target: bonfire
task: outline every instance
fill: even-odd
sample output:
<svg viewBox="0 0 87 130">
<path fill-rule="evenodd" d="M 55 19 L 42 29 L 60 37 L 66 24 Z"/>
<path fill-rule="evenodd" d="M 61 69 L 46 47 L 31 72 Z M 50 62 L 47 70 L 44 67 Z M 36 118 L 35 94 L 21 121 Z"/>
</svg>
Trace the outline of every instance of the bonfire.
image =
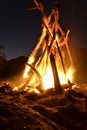
<svg viewBox="0 0 87 130">
<path fill-rule="evenodd" d="M 37 7 L 29 9 L 26 10 L 38 9 L 40 10 L 42 18 L 42 32 L 38 42 L 33 50 L 29 56 L 26 65 L 23 76 L 26 80 L 26 82 L 23 86 L 18 88 L 14 88 L 15 91 L 15 89 L 19 90 L 20 89 L 22 91 L 26 90 L 31 92 L 34 91 L 38 93 L 48 89 L 50 88 L 54 88 L 57 93 L 61 93 L 62 91 L 63 85 L 66 85 L 70 88 L 68 89 L 72 89 L 72 85 L 74 68 L 73 62 L 69 45 L 69 35 L 70 31 L 68 28 L 67 32 L 63 31 L 62 27 L 60 26 L 59 19 L 59 14 L 58 3 L 56 3 L 54 7 L 50 12 L 48 15 L 46 15 L 44 9 L 44 5 L 42 1 L 40 2 L 37 1 L 37 0 L 33 0 Z"/>
<path fill-rule="evenodd" d="M 69 36 L 70 30 L 64 31 L 60 25 L 59 20 L 59 11 L 57 3 L 47 16 L 44 11 L 44 4 L 41 2 L 37 2 L 41 0 L 34 0 L 34 1 L 36 5 L 34 8 L 28 9 L 26 10 L 38 9 L 41 11 L 42 19 L 42 32 L 38 42 L 33 50 L 30 54 L 27 62 L 25 65 L 25 67 L 22 79 L 23 81 L 23 85 L 15 87 L 10 84 L 10 82 L 5 82 L 7 83 L 2 82 L 0 90 L 0 129 L 6 129 L 4 130 L 10 129 L 14 130 L 15 129 L 19 129 L 38 130 L 86 130 L 87 128 L 87 85 L 73 85 L 73 79 L 74 67 L 70 49 L 69 44 Z"/>
</svg>

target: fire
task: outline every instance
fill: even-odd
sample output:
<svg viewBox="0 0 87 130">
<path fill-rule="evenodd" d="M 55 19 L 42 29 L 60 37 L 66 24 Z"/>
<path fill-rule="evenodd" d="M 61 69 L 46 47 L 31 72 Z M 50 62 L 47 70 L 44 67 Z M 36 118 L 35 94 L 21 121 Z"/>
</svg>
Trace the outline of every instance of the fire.
<svg viewBox="0 0 87 130">
<path fill-rule="evenodd" d="M 43 84 L 44 90 L 46 90 L 50 88 L 53 88 L 54 86 L 53 76 L 51 67 L 50 66 L 47 70 L 46 74 L 43 76 Z M 74 70 L 71 68 L 70 67 L 67 71 L 67 72 L 66 76 L 63 71 L 59 71 L 59 77 L 61 85 L 68 84 L 68 80 L 71 80 L 69 81 L 73 82 L 73 76 Z"/>
<path fill-rule="evenodd" d="M 27 65 L 26 64 L 25 72 L 23 76 L 23 78 L 26 78 L 28 75 L 28 71 L 29 73 L 30 67 Z M 28 62 L 30 64 L 32 64 L 34 62 L 34 58 L 33 57 L 29 57 Z"/>
<path fill-rule="evenodd" d="M 40 71 L 42 71 L 40 67 L 38 71 L 40 72 L 40 75 L 42 72 L 42 79 L 43 89 L 46 90 L 50 88 L 54 88 L 54 78 L 53 80 L 54 77 L 53 76 L 52 69 L 50 65 L 50 62 L 45 73 L 44 74 L 43 76 L 43 72 Z M 68 84 L 68 80 L 71 82 L 73 82 L 73 77 L 74 69 L 70 67 L 69 70 L 68 68 L 65 76 L 64 72 L 59 69 L 58 68 L 59 72 L 57 73 L 59 73 L 59 77 L 60 83 L 61 85 Z M 28 74 L 28 72 L 30 69 L 30 67 L 29 66 L 26 66 L 24 73 L 24 75 L 26 79 L 28 76 L 27 72 Z M 36 88 L 32 89 L 31 87 L 30 92 L 35 91 L 36 93 L 40 93 L 39 92 Z M 35 77 L 32 77 L 34 78 L 30 80 L 33 80 L 30 82 L 34 83 L 32 85 L 34 84 Z M 27 74 L 26 77 L 25 75 L 25 74 Z"/>
<path fill-rule="evenodd" d="M 67 79 L 69 79 L 72 83 L 73 81 L 73 75 L 75 71 L 74 68 L 72 68 L 70 67 L 67 72 L 66 77 L 67 75 Z"/>
<path fill-rule="evenodd" d="M 43 79 L 43 84 L 44 90 L 51 88 L 55 87 L 54 86 L 53 76 L 51 67 L 50 66 L 47 70 L 46 74 L 43 76 L 42 81 Z"/>
<path fill-rule="evenodd" d="M 68 84 L 68 80 L 71 82 L 73 82 L 73 77 L 74 69 L 70 67 L 67 71 L 66 74 L 66 76 L 63 71 L 60 71 L 59 74 L 60 81 L 61 85 Z"/>
<path fill-rule="evenodd" d="M 72 83 L 73 81 L 73 77 L 74 69 L 72 58 L 70 51 L 69 44 L 69 37 L 68 37 L 70 30 L 68 30 L 65 34 L 65 31 L 63 31 L 59 23 L 59 12 L 57 7 L 54 7 L 48 16 L 47 17 L 44 10 L 44 6 L 42 2 L 39 3 L 39 1 L 36 2 L 34 1 L 37 7 L 41 12 L 42 16 L 42 32 L 38 42 L 29 57 L 24 71 L 23 78 L 26 79 L 26 83 L 24 85 L 21 89 L 23 90 L 27 90 L 30 92 L 34 91 L 34 92 L 38 93 L 43 90 L 46 90 L 50 88 L 54 88 L 58 87 L 58 85 L 62 87 L 62 85 Z M 40 49 L 40 53 L 37 59 L 36 61 L 37 53 Z M 61 48 L 64 46 L 65 47 L 65 51 L 63 52 Z M 68 63 L 65 62 L 65 57 L 67 57 L 68 61 Z M 61 88 L 57 90 L 60 90 L 61 92 Z M 17 89 L 19 88 L 15 88 L 15 90 Z M 58 82 L 58 84 L 56 83 Z"/>
</svg>

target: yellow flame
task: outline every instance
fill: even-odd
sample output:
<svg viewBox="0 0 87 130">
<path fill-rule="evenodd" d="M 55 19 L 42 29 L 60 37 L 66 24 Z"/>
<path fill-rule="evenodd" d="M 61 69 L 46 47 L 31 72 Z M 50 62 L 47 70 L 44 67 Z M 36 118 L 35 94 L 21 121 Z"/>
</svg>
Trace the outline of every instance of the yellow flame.
<svg viewBox="0 0 87 130">
<path fill-rule="evenodd" d="M 39 94 L 40 93 L 37 89 L 33 88 L 35 89 L 31 89 L 29 90 L 30 94 L 32 92 L 34 92 Z"/>
<path fill-rule="evenodd" d="M 54 88 L 54 82 L 52 70 L 50 62 L 49 63 L 46 67 L 47 67 L 46 72 L 43 72 L 45 70 L 41 68 L 44 68 L 42 67 L 44 63 L 41 64 L 41 66 L 39 66 L 37 70 L 38 70 L 38 71 L 42 77 L 42 79 L 43 89 L 46 90 L 52 88 Z M 60 82 L 61 85 L 68 84 L 68 80 L 72 82 L 73 78 L 74 69 L 71 67 L 68 69 L 67 70 L 65 75 L 64 71 L 59 68 L 58 67 L 57 65 L 58 70 L 58 74 Z M 33 75 L 31 81 L 30 79 L 29 86 L 32 86 L 33 86 L 33 88 L 31 87 L 31 89 L 29 89 L 29 92 L 35 91 L 33 92 L 39 93 L 39 92 L 35 86 L 37 86 L 38 82 L 37 84 L 37 79 L 36 75 Z M 28 73 L 30 69 L 30 67 L 26 65 L 25 72 L 24 73 L 24 77 L 27 78 L 28 77 Z M 30 62 L 28 59 L 28 63 L 32 63 L 34 60 L 34 58 L 30 59 Z M 46 57 L 44 57 L 43 59 L 44 61 Z M 44 73 L 44 75 L 42 74 Z"/>
<path fill-rule="evenodd" d="M 24 78 L 28 77 L 28 73 L 30 70 L 30 68 L 27 64 L 24 71 L 23 78 Z M 28 63 L 31 64 L 34 62 L 34 57 L 32 56 L 30 56 L 28 60 Z"/>
<path fill-rule="evenodd" d="M 72 82 L 73 80 L 73 75 L 74 71 L 73 68 L 70 67 L 66 72 L 66 75 L 63 71 L 59 71 L 59 77 L 61 85 L 66 84 L 68 84 L 68 80 Z"/>
<path fill-rule="evenodd" d="M 47 70 L 46 74 L 43 76 L 42 81 L 43 79 L 43 84 L 44 90 L 51 88 L 55 87 L 54 86 L 53 76 L 51 67 L 50 66 Z"/>
<path fill-rule="evenodd" d="M 73 70 L 75 69 L 71 67 L 67 70 L 66 77 L 67 75 L 67 79 L 69 79 L 72 83 L 73 79 L 73 74 L 75 70 Z"/>
<path fill-rule="evenodd" d="M 46 62 L 48 55 L 48 50 L 46 50 L 46 52 L 44 54 L 43 59 L 40 65 L 38 67 L 37 63 L 38 65 L 38 61 L 36 62 L 35 69 L 37 69 L 37 70 L 42 77 L 42 79 L 43 89 L 46 90 L 50 88 L 53 88 L 54 86 L 54 79 L 52 71 L 51 63 L 50 62 L 50 58 L 48 58 L 48 65 Z M 56 65 L 57 69 L 60 82 L 61 85 L 66 84 L 68 84 L 68 80 L 72 82 L 73 78 L 73 73 L 74 71 L 72 67 L 68 68 L 66 72 L 66 75 L 64 72 L 61 66 L 60 59 L 58 59 L 59 54 L 57 52 L 55 55 Z M 46 34 L 46 28 L 44 28 L 42 34 L 36 47 L 34 50 L 32 55 L 30 57 L 29 55 L 28 64 L 32 64 L 34 61 L 34 57 L 36 53 L 42 42 L 43 42 L 43 50 L 44 50 L 46 45 L 43 41 L 43 39 Z M 28 91 L 32 92 L 33 91 L 38 92 L 38 91 L 35 87 L 38 86 L 37 76 L 36 73 L 33 77 L 32 75 L 32 78 L 30 82 L 29 81 L 29 86 L 33 86 L 34 88 L 32 90 L 32 88 Z M 44 16 L 43 20 L 45 25 L 48 29 L 48 30 L 51 35 L 52 38 L 53 36 L 52 29 L 49 28 L 47 19 Z M 26 66 L 23 77 L 26 78 L 29 76 L 28 74 L 31 68 L 27 65 Z M 60 47 L 59 38 L 58 34 L 57 33 L 55 39 L 57 42 L 58 43 L 59 43 L 58 47 L 59 45 Z M 57 48 L 56 44 L 52 44 L 55 46 L 51 46 L 54 48 L 50 49 L 51 53 L 54 49 L 55 52 L 54 47 Z M 50 43 L 48 45 L 49 47 L 51 42 L 49 42 Z M 39 59 L 40 61 L 41 56 Z M 50 40 L 52 39 L 48 40 L 50 41 Z"/>
<path fill-rule="evenodd" d="M 20 89 L 18 87 L 14 87 L 13 90 L 14 91 L 18 91 Z"/>
<path fill-rule="evenodd" d="M 43 79 L 43 84 L 44 90 L 51 88 L 55 87 L 54 86 L 54 83 L 52 71 L 51 67 L 50 66 L 47 70 L 46 74 L 44 75 L 42 79 Z M 60 83 L 62 86 L 64 84 L 68 84 L 68 80 L 70 80 L 72 83 L 73 77 L 73 72 L 74 72 L 72 68 L 71 67 L 67 70 L 66 75 L 65 75 L 63 71 L 59 71 L 58 75 L 59 73 L 59 77 Z"/>
</svg>

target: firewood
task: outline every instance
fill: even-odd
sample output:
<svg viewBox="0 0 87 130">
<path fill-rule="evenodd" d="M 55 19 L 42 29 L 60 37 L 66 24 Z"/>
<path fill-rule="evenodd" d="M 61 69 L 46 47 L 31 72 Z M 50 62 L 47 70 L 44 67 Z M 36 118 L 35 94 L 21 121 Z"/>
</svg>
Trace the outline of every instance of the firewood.
<svg viewBox="0 0 87 130">
<path fill-rule="evenodd" d="M 54 79 L 54 85 L 56 93 L 62 93 L 62 88 L 61 87 L 59 78 L 56 66 L 54 55 L 51 53 L 50 58 L 51 65 Z"/>
</svg>

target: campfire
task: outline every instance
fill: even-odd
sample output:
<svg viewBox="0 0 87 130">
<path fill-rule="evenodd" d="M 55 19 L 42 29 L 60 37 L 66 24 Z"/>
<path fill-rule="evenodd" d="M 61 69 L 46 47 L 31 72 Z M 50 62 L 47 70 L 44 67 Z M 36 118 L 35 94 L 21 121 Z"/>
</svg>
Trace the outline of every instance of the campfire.
<svg viewBox="0 0 87 130">
<path fill-rule="evenodd" d="M 14 88 L 15 91 L 15 89 L 19 90 L 26 91 L 26 90 L 30 92 L 34 91 L 38 93 L 39 93 L 46 90 L 50 88 L 54 88 L 54 89 L 57 93 L 61 93 L 64 86 L 65 85 L 67 85 L 70 90 L 72 87 L 73 77 L 74 67 L 70 49 L 69 44 L 69 36 L 70 30 L 68 30 L 65 32 L 60 25 L 59 20 L 59 14 L 58 3 L 56 3 L 54 7 L 47 16 L 47 14 L 45 14 L 44 8 L 44 4 L 41 2 L 36 1 L 38 0 L 34 0 L 34 2 L 36 5 L 36 7 L 34 8 L 28 9 L 26 10 L 38 9 L 41 11 L 42 19 L 42 32 L 38 42 L 33 50 L 29 56 L 26 65 L 23 76 L 23 78 L 27 80 L 23 86 L 18 88 Z"/>
</svg>

